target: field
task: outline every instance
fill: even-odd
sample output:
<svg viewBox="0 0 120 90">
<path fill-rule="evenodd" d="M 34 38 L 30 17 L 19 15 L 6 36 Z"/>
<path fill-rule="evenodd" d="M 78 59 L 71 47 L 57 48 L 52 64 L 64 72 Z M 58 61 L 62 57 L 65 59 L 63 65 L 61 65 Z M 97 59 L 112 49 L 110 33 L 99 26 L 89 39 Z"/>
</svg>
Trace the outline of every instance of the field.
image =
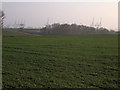
<svg viewBox="0 0 120 90">
<path fill-rule="evenodd" d="M 116 35 L 92 35 L 62 36 L 24 36 L 19 35 L 17 36 L 3 36 L 3 44 L 2 51 L 3 55 L 2 58 L 3 76 L 3 88 L 13 88 L 11 87 L 20 88 L 73 88 L 118 88 L 118 36 Z"/>
</svg>

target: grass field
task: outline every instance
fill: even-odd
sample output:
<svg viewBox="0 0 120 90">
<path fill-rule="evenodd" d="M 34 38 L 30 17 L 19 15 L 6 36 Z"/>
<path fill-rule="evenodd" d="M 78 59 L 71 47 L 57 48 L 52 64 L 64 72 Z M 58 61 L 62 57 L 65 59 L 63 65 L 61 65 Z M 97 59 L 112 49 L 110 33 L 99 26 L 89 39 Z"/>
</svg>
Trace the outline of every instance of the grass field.
<svg viewBox="0 0 120 90">
<path fill-rule="evenodd" d="M 64 87 L 71 88 L 117 88 L 118 86 L 118 36 L 116 35 L 82 35 L 78 36 L 15 36 L 11 37 L 7 36 L 3 37 L 3 45 L 2 49 L 3 53 L 3 58 L 2 62 L 3 66 L 3 88 L 8 88 L 12 87 L 23 88 L 25 87 L 30 88 L 66 88 Z"/>
</svg>

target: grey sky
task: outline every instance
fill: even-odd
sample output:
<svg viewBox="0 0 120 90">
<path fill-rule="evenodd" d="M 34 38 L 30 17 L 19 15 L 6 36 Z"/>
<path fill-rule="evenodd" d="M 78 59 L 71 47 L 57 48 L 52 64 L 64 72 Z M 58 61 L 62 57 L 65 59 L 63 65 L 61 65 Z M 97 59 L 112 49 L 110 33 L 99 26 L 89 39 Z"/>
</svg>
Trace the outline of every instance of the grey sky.
<svg viewBox="0 0 120 90">
<path fill-rule="evenodd" d="M 41 27 L 47 24 L 48 19 L 49 20 L 49 24 L 56 23 L 73 23 L 87 25 L 89 26 L 92 21 L 93 17 L 94 19 L 94 23 L 96 23 L 100 21 L 100 18 L 102 18 L 102 26 L 107 28 L 110 29 L 117 29 L 118 27 L 118 6 L 116 2 L 83 2 L 62 2 L 25 2 L 15 2 L 17 3 L 11 2 L 4 2 L 2 5 L 4 12 L 5 10 L 6 17 L 5 21 L 5 25 L 10 24 L 18 23 L 23 22 L 25 21 L 26 27 Z"/>
</svg>

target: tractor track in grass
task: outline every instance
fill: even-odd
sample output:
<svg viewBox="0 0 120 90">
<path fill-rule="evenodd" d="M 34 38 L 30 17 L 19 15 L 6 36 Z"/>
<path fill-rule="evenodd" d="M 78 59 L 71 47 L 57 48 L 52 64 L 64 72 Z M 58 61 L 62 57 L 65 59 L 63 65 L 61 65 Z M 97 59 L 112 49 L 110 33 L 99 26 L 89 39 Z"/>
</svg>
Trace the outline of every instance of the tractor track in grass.
<svg viewBox="0 0 120 90">
<path fill-rule="evenodd" d="M 33 53 L 33 50 L 29 51 L 23 51 L 22 48 L 11 48 L 13 50 L 5 49 L 4 50 L 4 51 L 11 52 L 15 53 L 13 52 L 18 53 L 28 54 L 40 56 L 45 56 L 57 58 L 63 58 L 71 60 L 75 59 L 72 57 L 62 56 L 50 54 L 44 53 L 35 52 L 35 50 Z M 9 46 L 9 48 L 10 48 L 10 47 Z"/>
<path fill-rule="evenodd" d="M 21 53 L 28 54 L 41 56 L 42 55 L 52 57 L 56 57 L 57 59 L 57 56 L 48 54 L 43 54 L 36 52 L 23 51 L 20 51 L 16 50 L 18 51 L 14 50 L 5 50 L 3 51 L 12 52 Z"/>
<path fill-rule="evenodd" d="M 16 47 L 3 46 L 3 48 L 6 48 L 3 50 L 6 51 L 7 51 L 11 52 L 9 51 L 14 52 L 19 52 L 28 54 L 39 55 L 45 55 L 38 52 L 40 51 L 35 50 L 25 51 L 24 52 L 23 48 L 18 47 L 20 48 Z M 90 57 L 98 57 L 96 58 L 100 57 L 112 59 L 114 58 L 118 58 L 118 56 L 111 56 L 111 57 L 108 55 L 90 55 Z M 71 57 L 69 57 L 63 56 L 67 59 L 74 59 Z M 46 54 L 46 56 L 51 56 L 51 54 Z M 79 55 L 82 57 L 87 57 L 84 55 Z M 56 55 L 52 55 L 52 57 L 56 57 Z M 9 50 L 8 49 L 12 49 L 13 50 Z M 52 52 L 50 51 L 49 51 L 50 53 Z M 6 49 L 8 50 L 6 50 L 5 49 Z M 57 57 L 58 57 L 58 56 L 57 55 Z"/>
</svg>

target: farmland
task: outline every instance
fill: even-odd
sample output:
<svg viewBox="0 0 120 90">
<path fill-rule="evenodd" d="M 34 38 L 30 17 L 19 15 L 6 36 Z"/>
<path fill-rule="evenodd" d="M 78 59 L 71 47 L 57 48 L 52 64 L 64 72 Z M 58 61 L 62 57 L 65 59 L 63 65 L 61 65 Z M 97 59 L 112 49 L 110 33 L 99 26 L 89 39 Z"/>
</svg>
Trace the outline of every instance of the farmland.
<svg viewBox="0 0 120 90">
<path fill-rule="evenodd" d="M 3 57 L 2 55 L 3 83 L 3 88 L 57 88 L 108 88 L 117 88 L 118 86 L 118 35 L 82 35 L 54 36 L 30 36 L 22 35 L 9 36 L 7 33 L 3 32 L 4 36 L 3 37 L 3 44 L 2 49 Z"/>
</svg>

